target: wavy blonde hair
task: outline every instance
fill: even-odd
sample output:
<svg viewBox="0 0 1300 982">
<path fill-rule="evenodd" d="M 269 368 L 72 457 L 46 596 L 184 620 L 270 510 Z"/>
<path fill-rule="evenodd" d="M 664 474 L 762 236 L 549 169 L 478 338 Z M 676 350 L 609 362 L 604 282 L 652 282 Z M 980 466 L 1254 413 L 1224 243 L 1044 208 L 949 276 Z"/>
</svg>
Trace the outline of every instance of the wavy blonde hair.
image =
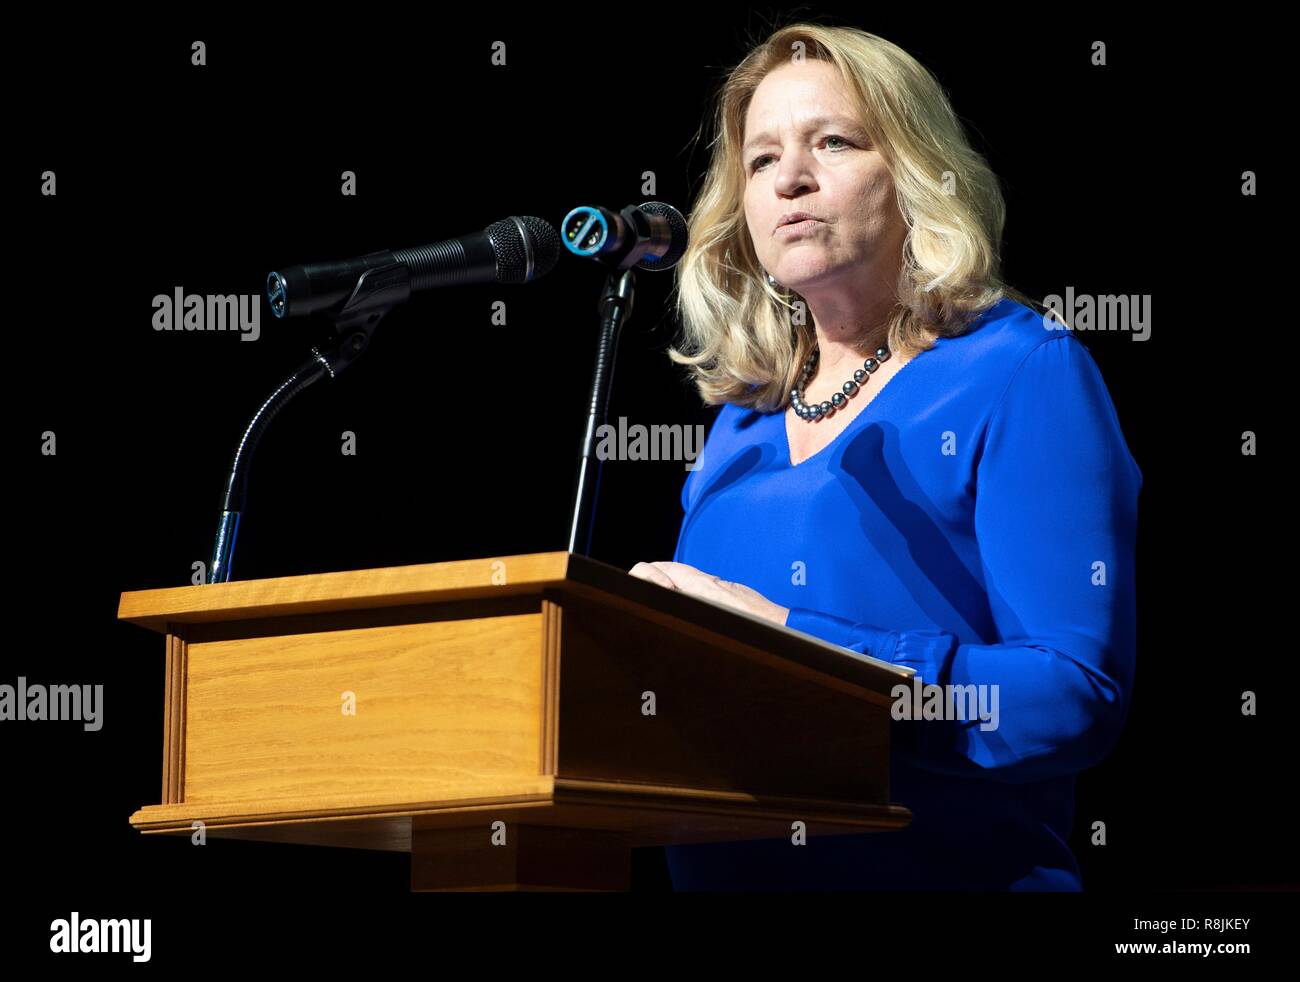
<svg viewBox="0 0 1300 982">
<path fill-rule="evenodd" d="M 801 300 L 791 290 L 780 294 L 770 285 L 753 249 L 744 214 L 745 172 L 741 155 L 745 116 L 756 87 L 770 71 L 788 62 L 796 50 L 835 66 L 875 147 L 879 150 L 894 181 L 899 209 L 908 228 L 887 339 L 890 350 L 915 354 L 933 347 L 932 335 L 953 336 L 964 332 L 980 313 L 1007 296 L 1031 306 L 1035 302 L 1002 282 L 998 250 L 1005 219 L 1005 205 L 998 179 L 982 156 L 972 149 L 941 85 L 925 67 L 897 45 L 862 30 L 802 22 L 779 28 L 750 51 L 729 74 L 715 97 L 713 154 L 689 220 L 690 243 L 677 268 L 677 310 L 681 320 L 684 350 L 669 346 L 668 356 L 687 367 L 705 405 L 728 402 L 769 413 L 786 406 L 800 368 L 817 341 L 810 318 L 792 316 Z M 957 194 L 945 193 L 944 172 L 955 180 Z"/>
</svg>

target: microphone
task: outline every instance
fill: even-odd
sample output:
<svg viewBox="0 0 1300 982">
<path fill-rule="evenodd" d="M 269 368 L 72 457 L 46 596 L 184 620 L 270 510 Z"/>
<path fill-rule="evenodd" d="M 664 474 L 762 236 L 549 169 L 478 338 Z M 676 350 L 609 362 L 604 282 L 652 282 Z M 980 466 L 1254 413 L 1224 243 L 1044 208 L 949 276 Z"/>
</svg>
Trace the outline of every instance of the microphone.
<svg viewBox="0 0 1300 982">
<path fill-rule="evenodd" d="M 575 255 L 597 259 L 623 269 L 635 266 L 649 270 L 670 269 L 680 260 L 687 247 L 688 233 L 686 221 L 677 209 L 665 202 L 652 201 L 637 205 L 630 205 L 617 214 L 599 206 L 580 206 L 569 212 L 561 223 L 561 242 Z"/>
<path fill-rule="evenodd" d="M 359 280 L 370 271 L 401 264 L 408 268 L 410 291 L 487 282 L 522 284 L 549 273 L 557 262 L 560 250 L 558 234 L 553 226 L 541 218 L 510 216 L 480 231 L 418 247 L 375 252 L 349 260 L 296 265 L 267 275 L 267 298 L 276 318 L 308 315 L 345 303 L 357 289 Z"/>
</svg>

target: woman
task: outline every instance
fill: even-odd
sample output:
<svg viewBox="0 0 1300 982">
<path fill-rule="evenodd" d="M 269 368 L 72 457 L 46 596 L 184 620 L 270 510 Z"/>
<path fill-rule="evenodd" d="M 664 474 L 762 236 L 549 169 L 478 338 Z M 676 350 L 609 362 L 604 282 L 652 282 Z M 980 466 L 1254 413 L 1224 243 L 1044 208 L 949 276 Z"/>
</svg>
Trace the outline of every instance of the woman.
<svg viewBox="0 0 1300 982">
<path fill-rule="evenodd" d="M 1129 452 L 1104 383 L 1084 345 L 1001 281 L 997 257 L 1005 210 L 996 177 L 969 144 L 938 82 L 904 50 L 859 30 L 800 24 L 777 30 L 733 71 L 720 92 L 713 157 L 690 221 L 691 245 L 679 266 L 679 306 L 686 345 L 669 356 L 690 368 L 704 402 L 723 405 L 681 496 L 685 514 L 674 562 L 639 563 L 630 573 L 912 669 L 928 684 L 988 686 L 999 706 L 995 727 L 984 721 L 899 721 L 892 724 L 892 797 L 915 814 L 906 830 L 812 840 L 802 848 L 784 840 L 668 847 L 666 855 L 677 888 L 1080 890 L 1080 871 L 1067 842 L 1073 821 L 1075 775 L 1103 759 L 1118 738 L 1129 704 L 1135 661 L 1135 527 L 1141 473 Z"/>
</svg>

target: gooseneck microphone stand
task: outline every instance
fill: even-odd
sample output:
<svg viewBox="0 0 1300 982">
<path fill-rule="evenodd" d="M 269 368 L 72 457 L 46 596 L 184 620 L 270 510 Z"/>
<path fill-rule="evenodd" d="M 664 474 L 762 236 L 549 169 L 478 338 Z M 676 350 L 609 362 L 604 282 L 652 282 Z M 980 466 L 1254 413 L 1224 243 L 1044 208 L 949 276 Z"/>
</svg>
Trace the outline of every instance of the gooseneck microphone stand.
<svg viewBox="0 0 1300 982">
<path fill-rule="evenodd" d="M 573 254 L 598 261 L 609 269 L 597 306 L 600 317 L 600 330 L 585 427 L 581 443 L 568 546 L 569 553 L 590 556 L 596 506 L 603 463 L 596 454 L 596 431 L 606 422 L 619 336 L 634 307 L 635 269 L 663 270 L 672 268 L 684 254 L 688 236 L 686 221 L 675 207 L 663 202 L 651 201 L 629 206 L 616 213 L 598 206 L 581 206 L 572 210 L 561 223 L 560 240 Z"/>
<path fill-rule="evenodd" d="M 343 307 L 324 315 L 334 326 L 335 338 L 331 343 L 312 348 L 309 357 L 275 389 L 259 408 L 246 428 L 237 446 L 221 500 L 221 514 L 213 548 L 207 583 L 229 582 L 240 518 L 247 504 L 248 475 L 254 450 L 271 421 L 300 391 L 327 375 L 332 379 L 359 357 L 366 348 L 380 320 L 395 306 L 409 299 L 411 290 L 409 266 L 401 262 L 368 270 L 359 278 L 356 288 Z"/>
<path fill-rule="evenodd" d="M 596 504 L 603 461 L 596 456 L 596 431 L 606 421 L 619 336 L 623 325 L 630 317 L 634 305 L 635 282 L 634 268 L 612 269 L 607 276 L 597 305 L 601 324 L 585 427 L 579 454 L 579 462 L 568 549 L 572 553 L 590 556 Z"/>
</svg>

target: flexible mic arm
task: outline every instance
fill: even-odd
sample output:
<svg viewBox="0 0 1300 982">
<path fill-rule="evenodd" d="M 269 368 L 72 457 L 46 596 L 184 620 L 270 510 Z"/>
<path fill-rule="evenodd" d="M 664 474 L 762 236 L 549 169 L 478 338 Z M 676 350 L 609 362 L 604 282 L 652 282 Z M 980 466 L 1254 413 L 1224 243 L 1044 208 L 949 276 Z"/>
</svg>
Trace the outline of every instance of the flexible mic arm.
<svg viewBox="0 0 1300 982">
<path fill-rule="evenodd" d="M 357 281 L 356 289 L 340 309 L 325 315 L 333 324 L 337 336 L 331 344 L 311 348 L 311 355 L 285 380 L 279 385 L 259 408 L 246 428 L 237 446 L 221 500 L 221 513 L 206 582 L 212 584 L 230 581 L 240 517 L 246 506 L 249 468 L 257 445 L 271 421 L 289 401 L 305 388 L 327 375 L 334 378 L 360 356 L 367 347 L 378 324 L 393 307 L 408 300 L 411 292 L 409 267 L 398 261 L 392 265 L 366 270 Z"/>
<path fill-rule="evenodd" d="M 601 337 L 595 351 L 595 368 L 591 375 L 591 396 L 586 407 L 586 425 L 578 452 L 577 481 L 573 495 L 573 519 L 569 527 L 568 550 L 579 555 L 591 555 L 591 531 L 595 526 L 595 505 L 601 485 L 602 462 L 595 454 L 595 433 L 607 418 L 620 330 L 632 314 L 633 301 L 636 297 L 636 269 L 672 269 L 685 253 L 689 234 L 680 212 L 665 202 L 645 202 L 630 205 L 617 214 L 599 206 L 583 206 L 573 209 L 560 224 L 560 240 L 571 254 L 594 260 L 609 268 L 596 309 L 601 313 Z"/>
<path fill-rule="evenodd" d="M 651 201 L 625 207 L 619 214 L 597 206 L 581 206 L 570 211 L 561 224 L 560 238 L 565 247 L 576 255 L 603 263 L 609 270 L 597 305 L 601 325 L 584 432 L 581 442 L 568 545 L 568 552 L 590 556 L 602 465 L 595 452 L 597 429 L 606 422 L 620 330 L 633 311 L 635 292 L 635 269 L 662 270 L 673 268 L 685 252 L 688 239 L 687 223 L 675 207 L 663 202 Z"/>
<path fill-rule="evenodd" d="M 621 326 L 630 318 L 634 303 L 635 285 L 635 270 L 630 265 L 625 268 L 614 267 L 607 275 L 597 307 L 600 314 L 601 324 L 584 432 L 579 453 L 579 464 L 574 495 L 568 549 L 570 553 L 590 556 L 597 498 L 603 463 L 595 455 L 596 432 L 606 419 Z"/>
</svg>

